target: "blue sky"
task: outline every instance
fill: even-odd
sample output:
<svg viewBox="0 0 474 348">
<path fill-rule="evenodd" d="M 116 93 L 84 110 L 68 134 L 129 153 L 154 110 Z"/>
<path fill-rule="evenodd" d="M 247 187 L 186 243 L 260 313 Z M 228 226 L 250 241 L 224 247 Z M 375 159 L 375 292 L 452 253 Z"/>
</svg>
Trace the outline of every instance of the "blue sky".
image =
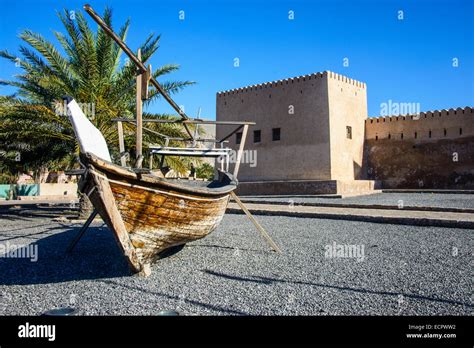
<svg viewBox="0 0 474 348">
<path fill-rule="evenodd" d="M 100 14 L 107 4 L 114 10 L 115 29 L 129 17 L 131 25 L 127 43 L 134 51 L 150 32 L 160 33 L 162 37 L 160 49 L 151 61 L 152 67 L 174 62 L 181 65 L 180 71 L 170 75 L 170 79 L 193 80 L 198 83 L 173 97 L 190 116 L 196 116 L 198 108 L 202 108 L 202 117 L 215 118 L 215 95 L 217 91 L 321 71 L 330 70 L 367 83 L 369 116 L 380 115 L 381 103 L 395 102 L 406 103 L 419 103 L 421 111 L 474 105 L 474 73 L 473 2 L 456 0 L 419 1 L 291 1 L 287 0 L 267 1 L 201 1 L 197 0 L 167 1 L 117 1 L 89 0 L 92 7 Z M 37 1 L 0 0 L 1 8 L 0 31 L 0 47 L 16 54 L 20 41 L 17 36 L 26 27 L 56 42 L 51 30 L 63 30 L 55 12 L 65 7 L 79 12 L 86 1 Z M 12 63 L 2 59 L 0 63 L 0 79 L 9 79 L 18 71 Z M 148 109 L 153 112 L 169 112 L 170 108 L 158 101 Z M 1 87 L 0 94 L 12 93 L 11 89 Z M 234 58 L 240 58 L 240 67 L 234 67 Z M 289 21 L 288 12 L 294 10 L 294 19 Z M 184 10 L 185 20 L 180 20 L 178 13 Z M 453 67 L 453 58 L 458 58 L 458 67 Z M 344 58 L 349 58 L 349 66 L 343 66 Z M 403 20 L 399 20 L 399 11 L 403 11 Z"/>
</svg>

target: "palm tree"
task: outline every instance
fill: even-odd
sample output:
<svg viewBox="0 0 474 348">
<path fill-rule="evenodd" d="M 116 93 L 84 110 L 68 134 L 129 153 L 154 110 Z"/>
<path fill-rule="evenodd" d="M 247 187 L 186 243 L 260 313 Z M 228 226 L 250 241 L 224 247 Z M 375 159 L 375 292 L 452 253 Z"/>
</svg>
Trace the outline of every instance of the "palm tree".
<svg viewBox="0 0 474 348">
<path fill-rule="evenodd" d="M 133 65 L 122 62 L 121 57 L 122 50 L 117 47 L 112 40 L 99 26 L 94 33 L 81 12 L 73 15 L 65 8 L 58 16 L 65 28 L 65 33 L 53 32 L 60 45 L 59 48 L 39 34 L 28 30 L 23 31 L 19 36 L 24 43 L 19 48 L 21 57 L 11 54 L 6 50 L 0 50 L 0 56 L 16 64 L 23 71 L 13 80 L 0 80 L 0 84 L 16 87 L 16 94 L 0 97 L 0 150 L 8 147 L 8 151 L 19 151 L 22 158 L 21 162 L 22 169 L 37 172 L 45 167 L 59 167 L 65 169 L 74 167 L 79 149 L 70 124 L 62 109 L 62 96 L 69 95 L 93 111 L 88 116 L 105 137 L 114 158 L 118 158 L 118 142 L 116 129 L 111 119 L 118 117 L 134 118 L 135 110 L 135 83 L 136 69 Z M 147 62 L 158 49 L 160 37 L 151 33 L 140 47 L 143 62 Z M 153 130 L 176 137 L 182 137 L 185 133 L 178 125 L 153 123 L 146 126 Z M 189 81 L 161 81 L 163 87 L 170 95 L 193 83 Z M 155 69 L 153 76 L 158 79 L 180 68 L 175 64 L 168 64 Z M 126 147 L 134 152 L 134 130 L 131 125 L 124 124 Z M 168 164 L 178 172 L 186 171 L 188 162 L 171 158 Z M 146 143 L 163 144 L 163 139 L 151 133 L 144 136 L 145 151 Z M 127 19 L 118 32 L 119 37 L 125 42 L 130 23 Z M 155 90 L 151 90 L 144 107 L 160 98 L 160 94 Z M 102 18 L 112 28 L 112 10 L 106 7 Z M 146 118 L 172 118 L 176 116 L 161 114 L 145 114 Z"/>
</svg>

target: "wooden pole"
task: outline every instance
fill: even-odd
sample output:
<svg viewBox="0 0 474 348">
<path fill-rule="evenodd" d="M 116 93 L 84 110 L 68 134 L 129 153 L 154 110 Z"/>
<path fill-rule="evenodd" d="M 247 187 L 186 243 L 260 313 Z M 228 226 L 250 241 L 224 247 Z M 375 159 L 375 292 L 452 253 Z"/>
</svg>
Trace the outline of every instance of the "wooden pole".
<svg viewBox="0 0 474 348">
<path fill-rule="evenodd" d="M 142 133 L 143 129 L 142 116 L 142 108 L 143 104 L 142 99 L 143 77 L 143 73 L 140 72 L 136 78 L 136 163 L 135 168 L 142 168 L 142 162 L 143 158 L 142 153 L 142 138 L 143 134 Z M 137 57 L 141 62 L 141 51 L 142 50 L 138 49 Z"/>
<path fill-rule="evenodd" d="M 136 64 L 138 68 L 142 73 L 148 70 L 138 57 L 133 54 L 133 53 L 127 46 L 108 26 L 99 15 L 97 15 L 90 5 L 86 4 L 83 8 L 96 22 L 117 44 L 131 60 Z M 150 81 L 158 91 L 164 98 L 180 116 L 182 120 L 188 120 L 189 118 L 185 113 L 174 101 L 169 95 L 156 80 L 152 75 Z M 183 124 L 186 131 L 191 138 L 194 138 L 187 124 Z"/>
<path fill-rule="evenodd" d="M 275 252 L 281 253 L 281 249 L 278 247 L 265 230 L 256 220 L 240 199 L 237 196 L 234 192 L 231 192 L 231 196 L 236 202 L 240 207 L 255 226 L 265 239 L 267 242 Z"/>
<path fill-rule="evenodd" d="M 108 26 L 102 19 L 99 15 L 97 15 L 90 5 L 84 5 L 84 9 L 96 22 L 117 44 L 124 52 L 137 66 L 141 73 L 148 71 L 145 65 L 140 61 L 142 60 L 133 54 L 133 53 L 127 46 Z M 155 79 L 151 75 L 150 80 L 151 82 L 158 91 L 164 98 L 173 108 L 180 116 L 184 121 L 190 118 L 179 107 L 171 98 L 169 95 Z"/>
<path fill-rule="evenodd" d="M 92 223 L 95 217 L 97 216 L 98 212 L 95 208 L 85 223 L 81 228 L 79 232 L 69 245 L 66 250 L 66 253 L 71 253 L 74 248 L 78 242 L 82 237 L 91 223 Z"/>
<path fill-rule="evenodd" d="M 246 136 L 247 138 L 248 125 L 244 125 L 244 127 L 242 135 L 238 152 L 233 174 L 236 179 L 239 171 L 240 165 L 240 164 L 244 147 L 245 146 Z"/>
<path fill-rule="evenodd" d="M 122 167 L 126 167 L 127 163 L 126 162 L 126 158 L 124 152 L 125 152 L 124 137 L 123 130 L 123 126 L 121 121 L 117 122 L 118 135 L 119 139 L 119 145 L 120 157 L 121 165 Z"/>
</svg>

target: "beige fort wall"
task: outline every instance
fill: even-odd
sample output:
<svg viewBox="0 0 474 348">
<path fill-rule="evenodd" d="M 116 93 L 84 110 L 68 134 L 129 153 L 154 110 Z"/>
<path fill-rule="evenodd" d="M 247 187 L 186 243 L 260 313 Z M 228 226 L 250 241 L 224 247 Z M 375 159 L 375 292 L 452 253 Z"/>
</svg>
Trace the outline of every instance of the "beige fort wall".
<svg viewBox="0 0 474 348">
<path fill-rule="evenodd" d="M 217 93 L 216 100 L 216 109 L 217 121 L 241 120 L 255 121 L 257 125 L 249 127 L 249 132 L 245 149 L 257 152 L 257 166 L 251 167 L 249 163 L 242 163 L 240 168 L 239 181 L 302 180 L 308 179 L 315 180 L 330 180 L 331 174 L 328 86 L 328 73 L 324 72 L 281 80 Z M 272 141 L 272 128 L 281 128 L 281 141 Z M 218 138 L 224 136 L 230 131 L 229 127 L 218 126 L 217 131 Z M 261 143 L 253 143 L 253 130 L 261 130 Z M 237 149 L 235 135 L 229 139 L 229 147 Z"/>
<path fill-rule="evenodd" d="M 368 179 L 381 180 L 384 188 L 410 188 L 441 189 L 445 188 L 474 189 L 474 116 L 473 109 L 469 107 L 427 112 L 414 115 L 370 118 L 365 121 L 366 138 L 364 155 Z"/>
<path fill-rule="evenodd" d="M 346 180 L 363 179 L 365 176 L 362 170 L 363 162 L 363 148 L 365 136 L 365 121 L 368 115 L 367 106 L 367 95 L 366 84 L 335 73 L 330 72 L 328 82 L 328 91 L 330 126 L 330 147 L 331 169 L 331 179 L 336 180 Z M 352 139 L 347 139 L 347 126 L 351 127 L 352 133 Z"/>
</svg>

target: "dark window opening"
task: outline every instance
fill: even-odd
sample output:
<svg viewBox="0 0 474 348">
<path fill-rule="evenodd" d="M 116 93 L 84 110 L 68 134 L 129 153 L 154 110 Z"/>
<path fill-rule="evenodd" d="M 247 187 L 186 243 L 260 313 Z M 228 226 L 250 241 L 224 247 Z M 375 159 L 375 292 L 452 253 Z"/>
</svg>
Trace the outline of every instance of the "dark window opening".
<svg viewBox="0 0 474 348">
<path fill-rule="evenodd" d="M 281 129 L 279 128 L 273 128 L 272 131 L 272 140 L 275 141 L 279 141 L 280 139 L 281 133 Z"/>
<path fill-rule="evenodd" d="M 414 133 L 414 137 L 416 140 L 417 136 L 417 132 Z"/>
<path fill-rule="evenodd" d="M 352 139 L 352 127 L 350 126 L 346 126 L 346 135 L 347 139 Z"/>
<path fill-rule="evenodd" d="M 403 133 L 401 133 L 401 139 L 403 139 Z"/>
<path fill-rule="evenodd" d="M 444 130 L 444 136 L 448 135 L 447 134 L 447 130 L 445 128 Z"/>
<path fill-rule="evenodd" d="M 462 128 L 460 128 L 459 131 L 459 135 L 462 135 Z"/>
<path fill-rule="evenodd" d="M 391 134 L 389 132 L 388 137 L 388 139 L 391 139 Z"/>
<path fill-rule="evenodd" d="M 261 142 L 261 130 L 254 130 L 253 135 L 254 133 L 254 143 L 257 143 Z"/>
<path fill-rule="evenodd" d="M 430 139 L 432 135 L 432 131 L 430 129 L 429 133 L 429 137 Z"/>
<path fill-rule="evenodd" d="M 236 144 L 240 144 L 242 139 L 242 132 L 238 132 L 237 134 L 236 132 Z"/>
<path fill-rule="evenodd" d="M 376 134 L 375 138 L 376 142 L 378 140 L 378 136 Z"/>
</svg>

